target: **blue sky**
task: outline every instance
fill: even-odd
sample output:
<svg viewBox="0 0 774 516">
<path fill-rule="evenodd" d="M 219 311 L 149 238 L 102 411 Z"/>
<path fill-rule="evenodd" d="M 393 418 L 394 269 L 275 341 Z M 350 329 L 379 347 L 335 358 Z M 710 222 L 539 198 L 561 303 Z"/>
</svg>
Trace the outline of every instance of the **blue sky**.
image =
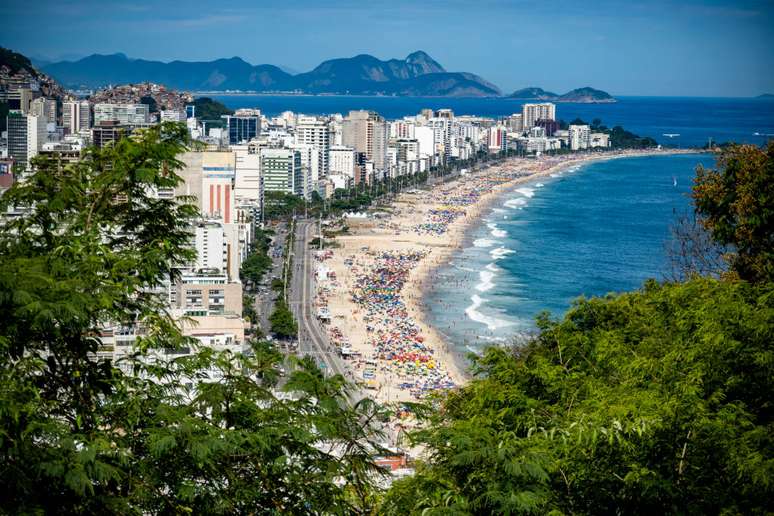
<svg viewBox="0 0 774 516">
<path fill-rule="evenodd" d="M 0 17 L 3 21 L 0 44 L 31 56 L 53 59 L 81 57 L 89 54 L 123 52 L 130 57 L 161 60 L 202 60 L 238 56 L 254 64 L 270 63 L 305 72 L 326 59 L 368 53 L 383 59 L 401 57 L 421 48 L 451 71 L 467 71 L 479 74 L 507 91 L 534 85 L 558 92 L 589 85 L 620 95 L 747 96 L 774 91 L 774 1 L 639 1 L 487 0 L 386 0 L 208 1 L 155 2 L 95 0 L 37 0 L 32 3 L 6 0 L 0 3 Z"/>
</svg>

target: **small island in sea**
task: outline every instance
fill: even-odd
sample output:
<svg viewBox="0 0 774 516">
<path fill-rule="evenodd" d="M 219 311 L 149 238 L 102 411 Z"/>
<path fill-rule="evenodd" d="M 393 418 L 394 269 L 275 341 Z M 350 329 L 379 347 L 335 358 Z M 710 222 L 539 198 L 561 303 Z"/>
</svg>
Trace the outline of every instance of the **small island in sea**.
<svg viewBox="0 0 774 516">
<path fill-rule="evenodd" d="M 586 86 L 574 89 L 562 95 L 547 91 L 539 87 L 529 87 L 518 90 L 507 97 L 522 100 L 533 100 L 559 102 L 588 103 L 609 103 L 616 102 L 615 98 L 607 92 Z"/>
</svg>

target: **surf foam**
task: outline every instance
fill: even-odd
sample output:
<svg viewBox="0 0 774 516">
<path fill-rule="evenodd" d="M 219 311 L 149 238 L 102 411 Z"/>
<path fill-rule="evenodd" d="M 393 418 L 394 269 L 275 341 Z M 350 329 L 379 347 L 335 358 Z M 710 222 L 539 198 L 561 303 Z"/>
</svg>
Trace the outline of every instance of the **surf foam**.
<svg viewBox="0 0 774 516">
<path fill-rule="evenodd" d="M 472 304 L 466 308 L 465 312 L 470 320 L 486 325 L 490 331 L 509 326 L 513 323 L 484 314 L 478 310 L 485 301 L 485 300 L 475 294 L 471 298 Z"/>
</svg>

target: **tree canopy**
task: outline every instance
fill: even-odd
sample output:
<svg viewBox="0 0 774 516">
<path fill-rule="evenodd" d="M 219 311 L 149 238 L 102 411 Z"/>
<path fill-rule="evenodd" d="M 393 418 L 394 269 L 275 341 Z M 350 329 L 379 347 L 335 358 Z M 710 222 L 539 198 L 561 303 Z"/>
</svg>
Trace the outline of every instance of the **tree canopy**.
<svg viewBox="0 0 774 516">
<path fill-rule="evenodd" d="M 774 385 L 774 287 L 696 279 L 681 285 L 649 283 L 639 292 L 578 301 L 562 320 L 539 319 L 540 335 L 525 348 L 491 348 L 472 365 L 476 378 L 469 385 L 448 394 L 427 429 L 414 436 L 431 451 L 416 477 L 397 482 L 386 498 L 385 514 L 500 514 L 561 512 L 579 514 L 764 513 L 774 493 L 774 412 L 771 402 Z"/>
<path fill-rule="evenodd" d="M 756 282 L 765 281 L 770 282 L 774 281 L 774 196 L 774 140 L 764 149 L 750 145 L 733 145 L 725 148 L 718 159 L 718 168 L 714 170 L 699 167 L 692 195 L 701 221 L 717 242 L 734 248 L 728 256 L 732 270 L 739 278 Z"/>
<path fill-rule="evenodd" d="M 23 214 L 0 225 L 0 430 L 0 512 L 10 514 L 351 514 L 366 511 L 379 471 L 370 458 L 378 448 L 376 423 L 382 410 L 368 399 L 354 404 L 347 399 L 351 388 L 341 376 L 325 377 L 311 359 L 297 360 L 283 388 L 289 396 L 277 394 L 275 367 L 282 357 L 266 342 L 243 343 L 243 353 L 217 352 L 184 335 L 163 303 L 164 284 L 176 275 L 175 264 L 191 261 L 190 224 L 198 211 L 184 200 L 153 195 L 154 190 L 179 184 L 177 155 L 188 146 L 184 126 L 167 124 L 138 131 L 112 146 L 88 150 L 81 161 L 72 165 L 36 157 L 32 174 L 1 197 L 2 208 L 13 206 Z M 136 346 L 116 362 L 105 356 L 111 327 L 136 328 Z"/>
</svg>

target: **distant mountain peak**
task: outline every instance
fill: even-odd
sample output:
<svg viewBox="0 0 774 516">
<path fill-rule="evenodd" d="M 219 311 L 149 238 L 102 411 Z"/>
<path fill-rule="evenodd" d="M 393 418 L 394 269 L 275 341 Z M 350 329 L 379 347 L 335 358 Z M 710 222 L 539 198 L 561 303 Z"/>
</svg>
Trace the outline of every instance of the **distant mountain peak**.
<svg viewBox="0 0 774 516">
<path fill-rule="evenodd" d="M 446 71 L 440 64 L 424 51 L 418 50 L 408 55 L 405 60 L 406 63 L 420 70 L 424 73 L 442 73 Z"/>
<path fill-rule="evenodd" d="M 101 87 L 107 84 L 124 84 L 148 81 L 165 85 L 174 89 L 191 91 L 234 90 L 271 92 L 302 91 L 308 93 L 362 94 L 366 95 L 497 96 L 501 94 L 497 87 L 474 74 L 466 73 L 449 73 L 424 51 L 414 51 L 404 59 L 381 60 L 369 54 L 360 54 L 352 57 L 327 60 L 307 73 L 290 74 L 273 65 L 253 65 L 238 57 L 224 58 L 206 62 L 173 61 L 169 62 L 129 59 L 123 54 L 93 55 L 75 62 L 50 63 L 43 68 L 64 83 L 72 86 Z"/>
</svg>

